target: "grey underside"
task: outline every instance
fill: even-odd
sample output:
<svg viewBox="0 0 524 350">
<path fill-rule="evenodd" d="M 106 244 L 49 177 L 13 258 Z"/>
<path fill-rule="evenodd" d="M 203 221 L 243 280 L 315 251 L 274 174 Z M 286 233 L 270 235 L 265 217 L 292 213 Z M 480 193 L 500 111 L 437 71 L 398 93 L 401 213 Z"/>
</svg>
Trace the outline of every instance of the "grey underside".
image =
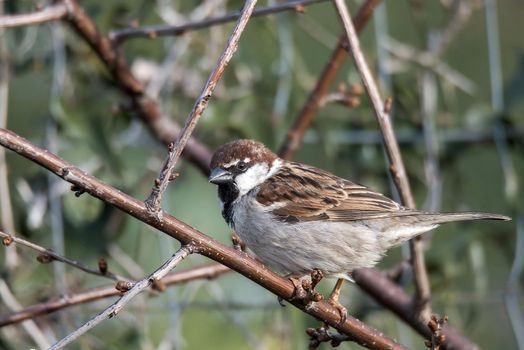
<svg viewBox="0 0 524 350">
<path fill-rule="evenodd" d="M 394 214 L 373 219 L 346 221 L 329 221 L 325 220 L 285 223 L 276 219 L 270 212 L 251 207 L 252 203 L 239 203 L 235 210 L 235 229 L 247 246 L 265 263 L 283 273 L 297 275 L 305 274 L 314 269 L 321 269 L 327 277 L 349 278 L 348 273 L 357 268 L 374 266 L 387 250 L 423 233 L 433 229 L 442 223 L 455 221 L 489 219 L 494 220 L 508 220 L 505 216 L 486 213 L 454 213 L 444 214 L 404 211 L 388 214 Z"/>
</svg>

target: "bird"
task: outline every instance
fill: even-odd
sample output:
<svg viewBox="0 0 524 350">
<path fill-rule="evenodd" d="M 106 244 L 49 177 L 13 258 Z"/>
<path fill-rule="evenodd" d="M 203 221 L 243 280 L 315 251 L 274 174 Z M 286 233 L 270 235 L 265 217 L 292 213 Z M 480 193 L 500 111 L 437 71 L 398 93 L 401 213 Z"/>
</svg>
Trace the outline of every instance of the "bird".
<svg viewBox="0 0 524 350">
<path fill-rule="evenodd" d="M 253 254 L 265 264 L 290 278 L 297 289 L 301 286 L 296 279 L 316 271 L 329 278 L 337 278 L 337 282 L 328 301 L 340 311 L 342 322 L 347 315 L 347 310 L 338 301 L 343 280 L 352 281 L 351 274 L 353 270 L 376 265 L 389 249 L 447 222 L 484 219 L 491 220 L 510 220 L 509 216 L 479 212 L 443 213 L 424 212 L 405 207 L 384 195 L 367 187 L 335 175 L 325 170 L 313 166 L 281 159 L 262 143 L 253 140 L 241 139 L 224 144 L 217 149 L 211 158 L 209 182 L 218 186 L 218 194 L 222 216 Z"/>
</svg>

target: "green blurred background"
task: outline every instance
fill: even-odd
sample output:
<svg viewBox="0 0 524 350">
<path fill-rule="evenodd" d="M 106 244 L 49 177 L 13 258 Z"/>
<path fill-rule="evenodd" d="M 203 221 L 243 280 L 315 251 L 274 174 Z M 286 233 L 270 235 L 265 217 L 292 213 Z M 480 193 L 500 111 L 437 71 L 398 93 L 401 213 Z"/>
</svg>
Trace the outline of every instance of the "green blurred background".
<svg viewBox="0 0 524 350">
<path fill-rule="evenodd" d="M 364 52 L 381 85 L 383 96 L 394 96 L 394 121 L 411 184 L 419 208 L 447 211 L 475 210 L 507 214 L 515 219 L 510 223 L 490 222 L 459 223 L 443 226 L 426 239 L 426 259 L 431 281 L 434 312 L 448 315 L 451 325 L 485 349 L 518 349 L 516 334 L 523 338 L 523 329 L 514 330 L 523 309 L 521 266 L 524 246 L 517 250 L 518 217 L 522 215 L 524 190 L 521 181 L 524 170 L 524 42 L 521 36 L 524 1 L 498 0 L 498 26 L 487 29 L 484 2 L 477 0 L 385 1 L 361 35 Z M 7 127 L 37 144 L 53 149 L 63 158 L 139 199 L 145 199 L 167 153 L 128 107 L 128 102 L 90 48 L 65 24 L 47 25 L 5 30 L 0 38 L 9 62 L 8 101 Z M 304 14 L 286 13 L 251 20 L 236 52 L 194 134 L 211 149 L 234 138 L 257 138 L 276 151 L 330 56 L 341 30 L 333 5 L 328 2 L 309 6 Z M 197 281 L 168 289 L 164 294 L 139 296 L 115 319 L 106 321 L 73 344 L 70 349 L 305 349 L 309 341 L 304 328 L 319 326 L 317 321 L 291 307 L 280 308 L 275 296 L 234 272 L 214 280 Z M 177 249 L 179 243 L 87 195 L 76 198 L 67 185 L 11 151 L 6 154 L 15 233 L 46 247 L 55 247 L 63 235 L 66 256 L 95 267 L 100 256 L 106 258 L 112 271 L 140 279 L 155 269 Z M 232 23 L 183 34 L 177 38 L 133 39 L 121 46 L 134 72 L 143 79 L 169 116 L 182 125 L 217 59 L 232 28 Z M 393 196 L 377 124 L 364 94 L 358 107 L 352 109 L 341 103 L 325 103 L 295 159 L 324 168 Z M 104 33 L 137 22 L 141 25 L 184 23 L 240 9 L 243 1 L 87 0 L 80 2 Z M 180 177 L 170 185 L 163 208 L 185 222 L 229 245 L 231 232 L 220 216 L 215 189 L 190 162 L 179 161 Z M 57 283 L 57 267 L 37 263 L 33 252 L 17 247 L 18 264 L 3 264 L 3 277 L 24 307 L 51 297 L 109 283 L 66 266 L 65 287 Z M 408 327 L 353 286 L 346 286 L 341 299 L 351 313 L 411 348 L 424 349 L 423 340 Z M 111 303 L 109 299 L 71 308 L 35 320 L 50 339 L 60 339 Z M 1 329 L 0 348 L 19 349 L 36 346 L 19 324 Z M 493 102 L 490 74 L 497 66 L 489 62 L 488 33 L 499 40 L 500 48 L 490 52 L 501 57 L 501 100 Z M 359 83 L 358 75 L 348 60 L 331 88 L 333 93 Z M 2 1 L 5 14 L 32 11 L 37 1 Z M 435 64 L 424 64 L 422 51 L 438 46 L 443 34 L 451 32 L 449 42 L 443 44 Z M 378 267 L 387 270 L 409 255 L 405 247 L 391 251 Z M 180 269 L 206 264 L 208 260 L 195 254 L 182 263 Z M 399 279 L 409 292 L 414 291 L 409 270 Z M 355 14 L 362 1 L 347 1 L 351 11 Z M 335 281 L 322 281 L 320 289 L 327 293 Z M 524 227 L 520 218 L 520 246 L 524 245 Z M 340 348 L 360 348 L 354 344 L 343 343 Z M 0 313 L 8 312 L 7 306 L 0 304 Z M 278 2 L 260 1 L 258 7 Z"/>
</svg>

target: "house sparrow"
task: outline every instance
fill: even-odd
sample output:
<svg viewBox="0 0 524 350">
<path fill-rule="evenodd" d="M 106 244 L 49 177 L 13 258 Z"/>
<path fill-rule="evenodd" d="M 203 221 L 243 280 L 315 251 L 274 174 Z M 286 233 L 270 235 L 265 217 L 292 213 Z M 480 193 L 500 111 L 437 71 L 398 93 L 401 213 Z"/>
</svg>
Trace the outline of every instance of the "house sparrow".
<svg viewBox="0 0 524 350">
<path fill-rule="evenodd" d="M 218 186 L 218 194 L 224 219 L 236 232 L 249 249 L 264 263 L 279 271 L 294 277 L 303 276 L 316 270 L 322 272 L 324 276 L 339 278 L 335 294 L 329 300 L 336 305 L 342 279 L 351 280 L 351 270 L 374 266 L 387 250 L 436 227 L 445 222 L 482 219 L 509 220 L 507 216 L 495 214 L 470 212 L 466 213 L 429 213 L 406 208 L 385 196 L 366 187 L 336 176 L 324 170 L 311 166 L 281 159 L 261 143 L 250 140 L 237 140 L 221 146 L 213 155 L 210 166 L 212 171 L 208 181 Z"/>
</svg>

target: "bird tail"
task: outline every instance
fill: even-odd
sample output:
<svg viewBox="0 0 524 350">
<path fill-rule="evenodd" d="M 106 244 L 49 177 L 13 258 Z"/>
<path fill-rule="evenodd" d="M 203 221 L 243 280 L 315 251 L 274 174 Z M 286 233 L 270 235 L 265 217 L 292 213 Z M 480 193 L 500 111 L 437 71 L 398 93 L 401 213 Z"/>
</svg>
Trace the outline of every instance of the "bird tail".
<svg viewBox="0 0 524 350">
<path fill-rule="evenodd" d="M 507 221 L 512 219 L 508 216 L 497 214 L 477 212 L 461 212 L 459 213 L 422 213 L 416 216 L 417 221 L 426 223 L 432 225 L 432 224 L 436 225 L 445 223 L 450 222 L 460 221 L 483 220 L 500 220 Z"/>
<path fill-rule="evenodd" d="M 429 231 L 437 227 L 441 224 L 449 222 L 476 220 L 502 220 L 506 221 L 511 219 L 510 217 L 503 215 L 487 213 L 472 212 L 452 213 L 435 213 L 417 212 L 413 213 L 405 212 L 403 214 L 401 211 L 399 216 L 404 216 L 402 225 L 393 225 L 386 233 L 385 241 L 387 242 L 386 249 L 396 246 L 412 238 Z"/>
</svg>

